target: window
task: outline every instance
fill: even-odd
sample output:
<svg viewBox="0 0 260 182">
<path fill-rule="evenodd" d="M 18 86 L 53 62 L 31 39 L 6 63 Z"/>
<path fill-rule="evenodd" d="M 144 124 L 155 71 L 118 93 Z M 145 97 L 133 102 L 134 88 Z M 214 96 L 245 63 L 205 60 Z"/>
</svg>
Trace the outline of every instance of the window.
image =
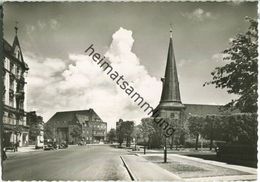
<svg viewBox="0 0 260 182">
<path fill-rule="evenodd" d="M 7 67 L 8 59 L 6 57 L 4 60 L 4 68 L 7 69 L 9 69 Z"/>
<path fill-rule="evenodd" d="M 9 98 L 9 105 L 12 107 L 14 107 L 14 97 L 13 93 L 10 93 Z"/>
<path fill-rule="evenodd" d="M 14 78 L 10 76 L 10 82 L 9 80 L 10 88 L 10 89 L 14 91 Z"/>
<path fill-rule="evenodd" d="M 10 63 L 10 72 L 12 72 L 14 67 L 14 64 L 12 63 Z"/>
<path fill-rule="evenodd" d="M 21 68 L 17 67 L 16 71 L 16 75 L 19 79 L 20 77 L 20 69 Z"/>
</svg>

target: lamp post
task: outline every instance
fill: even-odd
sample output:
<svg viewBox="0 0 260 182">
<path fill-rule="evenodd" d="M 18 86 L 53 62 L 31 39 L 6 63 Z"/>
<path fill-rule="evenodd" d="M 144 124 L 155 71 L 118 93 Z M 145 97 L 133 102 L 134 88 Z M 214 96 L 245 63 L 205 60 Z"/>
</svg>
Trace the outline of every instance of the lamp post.
<svg viewBox="0 0 260 182">
<path fill-rule="evenodd" d="M 167 139 L 165 135 L 164 148 L 164 163 L 167 163 Z"/>
</svg>

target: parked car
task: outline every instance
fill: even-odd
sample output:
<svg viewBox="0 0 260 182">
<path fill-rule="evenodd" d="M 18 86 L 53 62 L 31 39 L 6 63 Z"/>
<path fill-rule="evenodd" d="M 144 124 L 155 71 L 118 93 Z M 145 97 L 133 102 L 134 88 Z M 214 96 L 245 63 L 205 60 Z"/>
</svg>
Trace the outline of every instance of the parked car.
<svg viewBox="0 0 260 182">
<path fill-rule="evenodd" d="M 80 146 L 83 146 L 85 144 L 83 143 L 85 142 L 82 141 L 78 142 L 79 147 Z"/>
<path fill-rule="evenodd" d="M 68 148 L 68 146 L 66 142 L 62 142 L 59 146 L 59 149 L 63 149 Z"/>
<path fill-rule="evenodd" d="M 57 145 L 56 142 L 52 141 L 54 140 L 48 139 L 46 140 L 44 140 L 44 144 L 43 149 L 46 150 L 52 150 L 57 149 Z"/>
</svg>

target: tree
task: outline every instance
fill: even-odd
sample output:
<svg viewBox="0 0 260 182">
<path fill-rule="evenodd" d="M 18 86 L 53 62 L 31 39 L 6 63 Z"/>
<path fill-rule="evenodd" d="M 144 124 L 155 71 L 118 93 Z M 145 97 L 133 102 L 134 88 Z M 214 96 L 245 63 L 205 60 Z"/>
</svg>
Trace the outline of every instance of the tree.
<svg viewBox="0 0 260 182">
<path fill-rule="evenodd" d="M 156 144 L 155 138 L 160 139 L 159 137 L 154 137 L 154 136 L 156 133 L 156 129 L 155 127 L 152 119 L 143 119 L 141 122 L 140 130 L 143 136 L 144 141 L 145 145 L 149 145 L 150 148 L 151 146 L 151 142 L 155 141 Z M 147 139 L 148 137 L 148 141 Z"/>
<path fill-rule="evenodd" d="M 238 109 L 243 112 L 250 112 L 252 113 L 257 112 L 257 99 L 258 97 L 257 92 L 257 88 L 258 62 L 258 54 L 257 50 L 258 44 L 258 40 L 257 21 L 251 18 L 247 17 L 245 18 L 250 24 L 249 28 L 247 32 L 243 34 L 241 33 L 236 35 L 236 36 L 230 43 L 230 47 L 223 51 L 224 55 L 223 61 L 227 61 L 228 63 L 222 67 L 218 67 L 211 73 L 212 77 L 211 81 L 205 83 L 204 86 L 206 85 L 213 84 L 217 88 L 227 89 L 227 92 L 231 94 L 235 94 L 239 96 L 238 99 L 233 100 L 224 106 L 227 108 Z"/>
<path fill-rule="evenodd" d="M 116 130 L 113 128 L 111 128 L 107 135 L 108 139 L 109 142 L 112 143 L 116 140 Z"/>
<path fill-rule="evenodd" d="M 126 146 L 129 147 L 130 147 L 131 143 L 131 139 L 132 139 L 131 135 L 133 131 L 134 127 L 134 122 L 132 121 L 125 121 L 121 120 L 120 124 L 118 125 L 116 129 L 116 133 L 118 140 L 118 141 L 120 145 L 120 147 L 125 139 L 126 141 Z"/>
<path fill-rule="evenodd" d="M 174 149 L 173 148 L 174 143 L 177 151 L 179 145 L 183 145 L 185 142 L 185 135 L 187 134 L 187 130 L 183 125 L 179 123 L 180 124 L 175 124 L 175 125 L 174 129 L 175 127 L 174 135 L 171 136 L 170 149 Z"/>
<path fill-rule="evenodd" d="M 76 125 L 75 125 L 70 133 L 70 134 L 73 138 L 75 143 L 76 142 L 82 137 L 82 128 L 80 126 Z"/>
<path fill-rule="evenodd" d="M 210 140 L 210 150 L 212 150 L 213 146 L 213 140 L 223 140 L 224 137 L 227 132 L 228 128 L 229 128 L 225 118 L 228 116 L 222 115 L 208 115 L 205 117 L 204 124 L 202 132 L 202 136 L 205 138 Z"/>
<path fill-rule="evenodd" d="M 142 136 L 141 129 L 141 125 L 136 125 L 136 127 L 135 125 L 132 133 L 131 136 L 133 138 L 135 138 L 137 144 L 139 138 L 140 139 Z"/>
<path fill-rule="evenodd" d="M 206 139 L 210 139 L 211 141 L 211 146 L 213 142 L 213 140 L 219 140 L 224 141 L 227 143 L 235 144 L 233 143 L 240 144 L 251 145 L 256 146 L 257 142 L 257 114 L 253 113 L 236 113 L 238 114 L 224 115 L 210 115 L 206 116 L 205 124 L 203 128 L 203 135 Z"/>
<path fill-rule="evenodd" d="M 189 116 L 188 123 L 189 123 L 188 127 L 191 135 L 195 136 L 196 138 L 196 142 L 195 149 L 198 150 L 199 135 L 202 134 L 204 125 L 205 125 L 205 118 L 198 116 L 191 116 L 190 118 Z"/>
</svg>

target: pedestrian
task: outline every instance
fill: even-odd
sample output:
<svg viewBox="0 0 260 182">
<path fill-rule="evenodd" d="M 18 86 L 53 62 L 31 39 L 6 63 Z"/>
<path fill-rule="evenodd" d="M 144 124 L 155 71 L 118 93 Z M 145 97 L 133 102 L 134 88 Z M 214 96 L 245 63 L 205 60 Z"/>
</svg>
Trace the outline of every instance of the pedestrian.
<svg viewBox="0 0 260 182">
<path fill-rule="evenodd" d="M 18 152 L 18 149 L 20 140 L 16 142 L 15 145 L 15 151 Z"/>
<path fill-rule="evenodd" d="M 6 150 L 5 146 L 2 150 L 3 161 L 7 159 Z"/>
</svg>

